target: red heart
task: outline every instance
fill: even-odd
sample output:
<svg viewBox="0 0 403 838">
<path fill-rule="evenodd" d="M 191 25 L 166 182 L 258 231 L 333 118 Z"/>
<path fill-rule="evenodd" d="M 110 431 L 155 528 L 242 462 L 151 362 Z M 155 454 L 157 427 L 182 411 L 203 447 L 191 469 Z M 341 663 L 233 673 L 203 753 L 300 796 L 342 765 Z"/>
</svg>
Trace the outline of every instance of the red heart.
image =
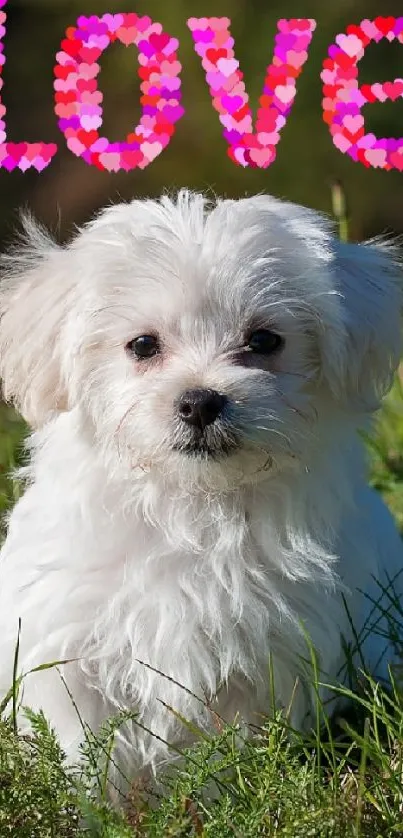
<svg viewBox="0 0 403 838">
<path fill-rule="evenodd" d="M 90 148 L 96 141 L 99 137 L 97 130 L 86 131 L 82 129 L 77 132 L 77 137 L 82 144 L 87 148 Z"/>
<path fill-rule="evenodd" d="M 135 27 L 137 26 L 139 20 L 141 20 L 136 13 L 123 13 L 124 20 L 124 24 L 123 25 L 128 28 Z"/>
<path fill-rule="evenodd" d="M 401 151 L 395 151 L 390 154 L 390 162 L 396 170 L 403 171 L 403 149 L 399 150 Z"/>
<path fill-rule="evenodd" d="M 49 144 L 42 144 L 41 149 L 41 155 L 44 162 L 49 162 L 56 153 L 58 149 L 56 144 L 51 143 Z"/>
<path fill-rule="evenodd" d="M 397 80 L 394 82 L 385 82 L 383 85 L 383 89 L 386 94 L 388 98 L 394 101 L 402 95 L 403 91 L 403 82 Z"/>
<path fill-rule="evenodd" d="M 303 68 L 301 67 L 294 67 L 290 65 L 286 65 L 287 73 L 288 76 L 296 79 L 301 73 Z"/>
<path fill-rule="evenodd" d="M 140 104 L 143 106 L 148 106 L 155 107 L 158 103 L 160 98 L 158 94 L 151 96 L 147 94 L 146 94 L 140 97 Z"/>
<path fill-rule="evenodd" d="M 88 92 L 94 92 L 98 89 L 97 87 L 97 83 L 96 79 L 83 79 L 81 78 L 77 80 L 76 86 L 78 91 L 81 92 L 87 91 Z"/>
<path fill-rule="evenodd" d="M 165 123 L 159 119 L 158 123 L 155 126 L 153 130 L 155 134 L 167 134 L 171 137 L 174 133 L 175 129 L 175 126 L 168 122 Z"/>
<path fill-rule="evenodd" d="M 360 87 L 360 91 L 361 93 L 369 103 L 372 103 L 378 101 L 376 95 L 373 93 L 371 85 L 367 84 L 365 84 Z"/>
<path fill-rule="evenodd" d="M 99 153 L 91 153 L 91 164 L 95 165 L 99 170 L 104 171 L 105 171 L 105 167 L 100 163 L 99 158 Z"/>
<path fill-rule="evenodd" d="M 69 104 L 75 102 L 76 98 L 76 95 L 74 91 L 70 91 L 66 92 L 55 92 L 55 102 L 59 104 Z"/>
<path fill-rule="evenodd" d="M 96 62 L 102 53 L 102 52 L 99 48 L 93 47 L 91 48 L 86 46 L 82 46 L 79 54 L 82 61 L 88 64 L 92 64 Z"/>
<path fill-rule="evenodd" d="M 233 118 L 238 122 L 240 122 L 243 118 L 249 114 L 249 105 L 247 102 L 246 104 L 233 114 Z"/>
<path fill-rule="evenodd" d="M 248 150 L 245 150 L 244 156 L 245 162 L 247 162 L 250 168 L 257 168 L 257 163 L 251 159 L 250 154 Z"/>
<path fill-rule="evenodd" d="M 287 85 L 287 75 L 283 70 L 280 74 L 279 72 L 276 77 L 270 75 L 266 76 L 264 81 L 264 85 L 266 89 L 272 90 L 278 85 Z"/>
<path fill-rule="evenodd" d="M 138 166 L 138 164 L 142 162 L 143 158 L 143 153 L 138 149 L 136 150 L 124 150 L 121 154 L 121 166 L 124 170 L 129 171 Z"/>
<path fill-rule="evenodd" d="M 247 145 L 249 149 L 252 148 L 262 148 L 261 144 L 257 138 L 257 134 L 245 133 L 242 140 L 245 145 Z"/>
<path fill-rule="evenodd" d="M 364 32 L 359 25 L 351 24 L 347 26 L 346 32 L 348 35 L 353 34 L 357 36 L 362 42 L 364 47 L 370 43 L 370 39 Z"/>
<path fill-rule="evenodd" d="M 309 29 L 311 25 L 308 19 L 291 19 L 289 23 L 289 26 L 296 29 L 301 31 L 305 31 Z"/>
<path fill-rule="evenodd" d="M 323 87 L 323 95 L 326 97 L 332 98 L 336 96 L 337 95 L 338 87 L 335 85 L 326 85 L 326 83 Z"/>
<path fill-rule="evenodd" d="M 375 17 L 374 24 L 380 32 L 384 35 L 388 34 L 389 31 L 392 30 L 395 24 L 396 19 L 390 16 L 385 18 L 381 17 Z"/>
<path fill-rule="evenodd" d="M 154 47 L 157 52 L 162 52 L 165 46 L 167 46 L 170 41 L 170 36 L 165 33 L 160 34 L 152 33 L 149 39 L 150 44 Z"/>
<path fill-rule="evenodd" d="M 75 68 L 71 65 L 56 65 L 54 68 L 54 74 L 56 78 L 66 80 L 71 73 L 75 72 Z"/>
<path fill-rule="evenodd" d="M 153 71 L 155 70 L 151 69 L 153 68 L 140 66 L 138 69 L 138 76 L 143 80 L 148 80 Z"/>
<path fill-rule="evenodd" d="M 325 110 L 327 111 L 323 111 L 322 117 L 324 122 L 329 125 L 332 125 L 334 119 L 335 113 L 335 111 Z"/>
<path fill-rule="evenodd" d="M 368 161 L 365 156 L 365 151 L 367 150 L 361 148 L 357 150 L 357 156 L 358 160 L 362 163 L 368 168 L 370 167 L 370 163 Z"/>
<path fill-rule="evenodd" d="M 64 39 L 61 43 L 61 47 L 64 52 L 73 57 L 75 57 L 79 55 L 81 48 L 82 50 L 82 45 L 81 41 L 77 40 Z"/>
<path fill-rule="evenodd" d="M 257 127 L 258 131 L 266 132 L 270 133 L 276 129 L 276 114 L 273 109 L 265 108 L 259 108 L 257 114 Z"/>
<path fill-rule="evenodd" d="M 270 83 L 270 79 L 274 79 L 277 84 L 281 83 L 286 84 L 287 73 L 284 65 L 280 66 L 273 66 L 269 68 L 265 81 L 266 83 Z"/>
<path fill-rule="evenodd" d="M 208 59 L 211 63 L 216 64 L 219 59 L 227 57 L 227 52 L 224 48 L 218 49 L 211 48 L 207 49 L 205 54 Z"/>
<path fill-rule="evenodd" d="M 351 133 L 348 129 L 344 127 L 343 132 L 344 136 L 348 139 L 353 143 L 354 143 L 359 139 L 365 134 L 365 130 L 363 126 L 357 131 L 355 133 Z"/>
<path fill-rule="evenodd" d="M 340 51 L 336 56 L 334 60 L 344 71 L 352 67 L 355 63 L 354 57 L 351 57 L 344 52 Z"/>
<path fill-rule="evenodd" d="M 16 143 L 9 142 L 7 145 L 7 150 L 15 160 L 21 158 L 26 152 L 28 147 L 28 143 Z"/>
</svg>

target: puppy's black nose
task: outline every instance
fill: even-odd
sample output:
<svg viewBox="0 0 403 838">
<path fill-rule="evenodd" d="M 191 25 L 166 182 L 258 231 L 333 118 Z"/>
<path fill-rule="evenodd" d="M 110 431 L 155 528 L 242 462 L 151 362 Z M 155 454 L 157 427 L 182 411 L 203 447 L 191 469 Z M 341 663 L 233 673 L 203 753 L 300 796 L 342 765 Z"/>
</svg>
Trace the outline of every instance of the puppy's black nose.
<svg viewBox="0 0 403 838">
<path fill-rule="evenodd" d="M 181 419 L 188 424 L 192 425 L 202 430 L 208 425 L 213 423 L 219 416 L 228 402 L 227 397 L 211 389 L 197 389 L 185 391 L 181 396 L 178 402 L 178 412 Z"/>
</svg>

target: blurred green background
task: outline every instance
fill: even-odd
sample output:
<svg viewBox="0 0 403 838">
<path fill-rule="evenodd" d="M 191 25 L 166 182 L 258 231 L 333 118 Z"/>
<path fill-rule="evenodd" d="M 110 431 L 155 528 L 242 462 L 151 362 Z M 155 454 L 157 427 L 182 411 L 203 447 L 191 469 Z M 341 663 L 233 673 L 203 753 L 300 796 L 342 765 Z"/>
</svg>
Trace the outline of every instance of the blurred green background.
<svg viewBox="0 0 403 838">
<path fill-rule="evenodd" d="M 0 170 L 0 243 L 3 248 L 12 239 L 20 206 L 27 206 L 62 239 L 106 202 L 134 196 L 157 195 L 164 189 L 185 186 L 207 190 L 233 197 L 263 190 L 331 213 L 331 184 L 336 178 L 343 183 L 348 199 L 350 237 L 359 239 L 387 230 L 403 233 L 403 173 L 367 169 L 339 152 L 333 145 L 327 126 L 322 120 L 320 71 L 329 46 L 348 24 L 382 15 L 402 15 L 403 6 L 393 0 L 343 0 L 332 3 L 315 0 L 270 0 L 142 0 L 9 0 L 5 8 L 8 16 L 5 46 L 7 59 L 4 74 L 3 102 L 6 106 L 9 141 L 55 141 L 60 149 L 44 173 Z M 185 112 L 167 149 L 146 170 L 108 174 L 88 165 L 68 152 L 53 109 L 53 65 L 66 28 L 75 23 L 79 15 L 121 11 L 147 14 L 161 23 L 166 31 L 179 39 L 179 58 L 182 64 L 182 89 Z M 284 17 L 313 17 L 317 23 L 306 64 L 298 81 L 296 101 L 281 138 L 275 163 L 268 170 L 250 170 L 235 166 L 227 156 L 218 116 L 213 108 L 199 57 L 195 54 L 191 35 L 185 23 L 190 16 L 230 16 L 236 55 L 243 71 L 252 109 L 257 107 L 267 65 L 272 59 L 277 19 Z M 111 140 L 121 140 L 138 121 L 140 112 L 136 48 L 114 44 L 102 55 L 99 85 L 104 94 L 104 133 Z M 360 83 L 391 80 L 403 76 L 403 45 L 383 41 L 369 46 L 360 64 Z M 402 101 L 368 105 L 364 110 L 366 129 L 380 136 L 403 136 L 403 105 Z M 4 472 L 16 457 L 16 447 L 23 430 L 12 411 L 0 406 L 0 467 Z M 10 484 L 0 476 L 0 484 L 4 505 L 9 501 Z"/>
</svg>

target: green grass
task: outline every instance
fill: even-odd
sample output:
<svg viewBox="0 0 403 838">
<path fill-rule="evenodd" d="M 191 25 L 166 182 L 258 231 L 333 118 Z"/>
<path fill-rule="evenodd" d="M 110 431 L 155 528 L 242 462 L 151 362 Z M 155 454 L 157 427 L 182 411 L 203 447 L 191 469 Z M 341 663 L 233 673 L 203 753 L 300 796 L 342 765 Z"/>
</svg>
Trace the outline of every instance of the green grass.
<svg viewBox="0 0 403 838">
<path fill-rule="evenodd" d="M 263 721 L 254 738 L 238 747 L 240 732 L 216 720 L 216 733 L 209 738 L 201 735 L 197 744 L 186 752 L 183 767 L 167 780 L 167 793 L 154 807 L 149 807 L 139 789 L 133 789 L 122 813 L 113 812 L 106 801 L 103 756 L 114 731 L 112 722 L 88 748 L 86 768 L 80 773 L 67 768 L 56 738 L 41 715 L 32 716 L 33 735 L 25 738 L 16 732 L 12 696 L 7 707 L 0 706 L 0 838 L 82 838 L 87 835 L 108 838 L 204 836 L 208 838 L 278 838 L 365 838 L 403 835 L 403 692 L 392 682 L 387 692 L 367 677 L 360 695 L 351 693 L 351 710 L 331 729 L 318 705 L 318 725 L 312 737 L 290 736 L 286 717 L 280 714 Z M 369 445 L 372 483 L 381 491 L 403 528 L 403 387 L 399 376 L 386 402 Z M 18 496 L 18 487 L 7 473 L 10 466 L 23 462 L 22 441 L 26 430 L 9 408 L 0 406 L 0 505 L 5 512 Z M 218 793 L 208 802 L 207 790 L 213 783 Z M 88 758 L 95 746 L 99 759 Z"/>
</svg>

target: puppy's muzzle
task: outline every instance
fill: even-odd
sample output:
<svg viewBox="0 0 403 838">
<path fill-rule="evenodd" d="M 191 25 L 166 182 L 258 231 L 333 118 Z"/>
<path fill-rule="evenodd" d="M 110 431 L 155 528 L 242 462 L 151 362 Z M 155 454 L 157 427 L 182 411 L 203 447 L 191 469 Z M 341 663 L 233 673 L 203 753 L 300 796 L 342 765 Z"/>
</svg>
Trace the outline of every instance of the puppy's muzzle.
<svg viewBox="0 0 403 838">
<path fill-rule="evenodd" d="M 176 418 L 178 423 L 176 427 L 176 439 L 173 446 L 174 450 L 180 451 L 185 454 L 197 456 L 203 455 L 216 459 L 229 454 L 239 445 L 239 436 L 229 419 L 230 407 L 230 401 L 228 397 L 212 389 L 195 389 L 182 392 L 175 405 Z"/>
<path fill-rule="evenodd" d="M 205 427 L 213 423 L 220 417 L 228 403 L 228 398 L 214 390 L 208 389 L 197 389 L 185 391 L 178 400 L 178 413 L 182 421 L 192 426 L 201 431 L 204 431 Z"/>
</svg>

